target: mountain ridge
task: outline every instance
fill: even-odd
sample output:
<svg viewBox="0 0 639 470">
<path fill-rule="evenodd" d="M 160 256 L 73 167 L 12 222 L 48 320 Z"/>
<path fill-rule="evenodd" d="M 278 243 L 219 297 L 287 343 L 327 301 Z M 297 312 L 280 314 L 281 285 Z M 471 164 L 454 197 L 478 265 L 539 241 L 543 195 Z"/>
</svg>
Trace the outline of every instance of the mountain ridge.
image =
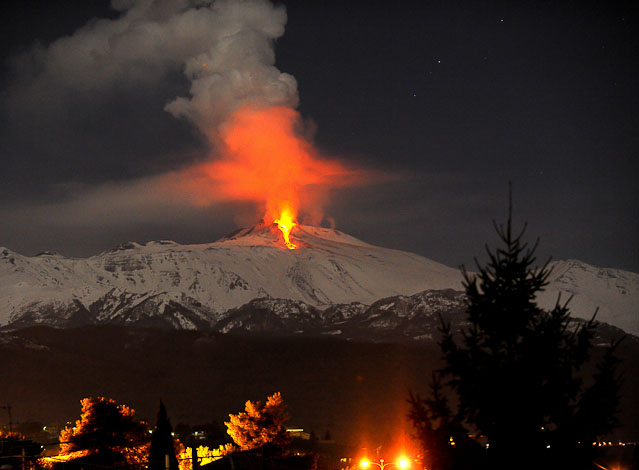
<svg viewBox="0 0 639 470">
<path fill-rule="evenodd" d="M 238 309 L 255 307 L 255 299 L 280 299 L 294 310 L 312 307 L 327 314 L 323 317 L 325 329 L 334 326 L 329 314 L 341 315 L 345 313 L 344 305 L 356 305 L 349 314 L 360 314 L 382 299 L 397 296 L 413 296 L 430 291 L 461 290 L 462 275 L 459 271 L 415 254 L 375 246 L 333 229 L 297 225 L 292 238 L 299 248 L 292 251 L 283 246 L 279 230 L 273 225 L 259 225 L 239 230 L 213 243 L 184 245 L 168 240 L 123 243 L 112 249 L 88 258 L 67 258 L 52 252 L 43 252 L 33 257 L 23 256 L 0 247 L 0 327 L 14 327 L 38 324 L 84 324 L 88 323 L 155 324 L 155 318 L 177 329 L 208 329 L 238 314 Z M 540 306 L 551 309 L 559 295 L 565 300 L 572 295 L 570 306 L 575 316 L 589 319 L 598 306 L 600 310 L 598 319 L 639 335 L 639 275 L 627 271 L 595 267 L 576 260 L 553 261 L 549 287 L 539 297 Z M 400 302 L 390 309 L 397 320 L 402 314 Z M 430 295 L 432 303 L 442 301 Z"/>
</svg>

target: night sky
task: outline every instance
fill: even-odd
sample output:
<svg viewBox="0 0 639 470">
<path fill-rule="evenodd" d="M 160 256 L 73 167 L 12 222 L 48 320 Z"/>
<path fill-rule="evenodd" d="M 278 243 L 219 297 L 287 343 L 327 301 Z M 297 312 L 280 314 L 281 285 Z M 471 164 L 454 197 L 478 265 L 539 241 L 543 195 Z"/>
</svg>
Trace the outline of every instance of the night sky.
<svg viewBox="0 0 639 470">
<path fill-rule="evenodd" d="M 283 2 L 286 8 L 285 32 L 274 41 L 275 68 L 296 78 L 299 110 L 320 154 L 386 176 L 372 183 L 333 191 L 324 211 L 340 230 L 377 245 L 415 252 L 452 266 L 468 263 L 496 241 L 492 221 L 505 221 L 508 204 L 508 182 L 512 180 L 515 223 L 528 222 L 528 239 L 541 238 L 540 257 L 575 258 L 594 265 L 639 271 L 639 200 L 637 186 L 639 143 L 639 30 L 632 2 L 597 1 L 563 2 L 536 1 L 510 2 L 467 1 L 413 2 Z M 1 8 L 2 60 L 0 84 L 0 245 L 30 256 L 48 248 L 68 256 L 90 256 L 129 240 L 171 239 L 183 243 L 211 242 L 249 221 L 251 211 L 244 202 L 216 203 L 203 207 L 179 205 L 137 189 L 138 182 L 205 160 L 211 148 L 193 121 L 178 118 L 164 108 L 178 97 L 188 97 L 191 84 L 170 42 L 120 44 L 115 61 L 99 66 L 80 58 L 65 37 L 99 29 L 100 21 L 117 21 L 123 13 L 111 9 L 106 1 L 5 2 Z M 150 20 L 158 19 L 182 0 L 162 1 Z M 131 0 L 116 0 L 119 10 L 131 8 Z"/>
</svg>

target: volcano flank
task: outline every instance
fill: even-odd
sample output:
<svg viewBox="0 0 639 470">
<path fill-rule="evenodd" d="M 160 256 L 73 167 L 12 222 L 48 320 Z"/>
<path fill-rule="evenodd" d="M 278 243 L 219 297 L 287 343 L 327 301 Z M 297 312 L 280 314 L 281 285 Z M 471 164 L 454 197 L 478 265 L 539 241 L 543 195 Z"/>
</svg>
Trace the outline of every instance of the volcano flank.
<svg viewBox="0 0 639 470">
<path fill-rule="evenodd" d="M 430 291 L 450 290 L 462 293 L 462 277 L 459 271 L 416 254 L 371 245 L 335 229 L 296 224 L 291 231 L 291 242 L 298 246 L 289 250 L 277 224 L 259 224 L 235 232 L 213 243 L 194 245 L 182 245 L 172 241 L 129 242 L 90 258 L 69 258 L 47 251 L 29 258 L 0 247 L 0 326 L 12 328 L 40 324 L 62 327 L 92 324 L 162 325 L 178 329 L 214 329 L 224 321 L 227 325 L 230 312 L 257 300 L 271 303 L 282 300 L 279 311 L 296 310 L 323 318 L 324 312 L 335 310 L 361 313 L 381 299 L 399 296 L 411 296 Z M 576 316 L 589 319 L 597 306 L 600 310 L 598 320 L 608 322 L 633 334 L 639 333 L 635 312 L 639 297 L 639 275 L 627 271 L 598 268 L 573 260 L 555 262 L 549 286 L 540 298 L 544 307 L 553 305 L 559 292 L 574 294 L 572 313 Z M 457 300 L 459 306 L 463 311 L 463 300 Z"/>
</svg>

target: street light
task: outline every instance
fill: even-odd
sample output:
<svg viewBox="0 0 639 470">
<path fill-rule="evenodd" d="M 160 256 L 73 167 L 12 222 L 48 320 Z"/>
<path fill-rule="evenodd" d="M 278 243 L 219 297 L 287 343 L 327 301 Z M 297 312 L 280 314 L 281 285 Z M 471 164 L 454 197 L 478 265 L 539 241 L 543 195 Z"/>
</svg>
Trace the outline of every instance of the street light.
<svg viewBox="0 0 639 470">
<path fill-rule="evenodd" d="M 387 462 L 386 463 L 384 459 L 380 459 L 379 463 L 371 461 L 364 459 L 360 461 L 360 467 L 367 468 L 371 465 L 375 465 L 381 469 L 379 470 L 384 470 L 385 468 L 393 465 L 397 466 L 401 468 L 408 468 L 410 464 L 407 458 L 402 457 L 395 462 Z"/>
</svg>

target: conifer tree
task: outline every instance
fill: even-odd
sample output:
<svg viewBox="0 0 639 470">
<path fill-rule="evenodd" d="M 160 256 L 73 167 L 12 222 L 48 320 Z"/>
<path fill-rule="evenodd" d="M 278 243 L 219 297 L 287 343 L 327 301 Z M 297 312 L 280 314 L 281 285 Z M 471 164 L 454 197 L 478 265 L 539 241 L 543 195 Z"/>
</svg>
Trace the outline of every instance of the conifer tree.
<svg viewBox="0 0 639 470">
<path fill-rule="evenodd" d="M 459 343 L 450 327 L 445 325 L 441 345 L 445 366 L 439 373 L 454 394 L 457 412 L 450 411 L 446 400 L 440 392 L 425 400 L 413 397 L 411 418 L 418 428 L 438 430 L 440 435 L 453 434 L 443 424 L 450 428 L 483 435 L 488 440 L 489 450 L 483 454 L 494 468 L 558 468 L 570 461 L 570 468 L 588 468 L 587 455 L 592 439 L 609 432 L 613 427 L 618 398 L 619 382 L 614 354 L 615 345 L 611 345 L 595 376 L 593 385 L 585 390 L 580 371 L 590 357 L 595 324 L 594 319 L 579 326 L 570 320 L 568 304 L 559 298 L 553 310 L 545 311 L 537 305 L 536 296 L 547 285 L 550 272 L 548 262 L 540 268 L 534 268 L 537 243 L 530 248 L 522 239 L 526 227 L 517 235 L 513 235 L 511 211 L 506 226 L 494 224 L 502 246 L 493 251 L 487 248 L 488 261 L 484 267 L 477 261 L 477 274 L 472 274 L 463 269 L 469 327 L 463 333 L 463 340 Z M 450 458 L 452 469 L 460 459 Z"/>
<path fill-rule="evenodd" d="M 176 455 L 174 441 L 172 433 L 172 426 L 168 417 L 164 403 L 160 401 L 159 409 L 155 427 L 152 434 L 150 449 L 148 468 L 151 470 L 165 470 L 166 457 L 168 454 L 169 460 L 169 466 L 170 470 L 178 470 L 178 463 Z"/>
<path fill-rule="evenodd" d="M 453 468 L 468 468 L 467 463 L 472 462 L 477 451 L 477 446 L 475 442 L 468 438 L 466 429 L 451 411 L 448 401 L 444 395 L 441 378 L 437 373 L 433 373 L 431 389 L 431 395 L 423 399 L 411 393 L 408 400 L 411 405 L 408 418 L 415 424 L 416 436 L 422 445 L 421 458 L 423 465 L 430 470 L 443 470 Z"/>
</svg>

